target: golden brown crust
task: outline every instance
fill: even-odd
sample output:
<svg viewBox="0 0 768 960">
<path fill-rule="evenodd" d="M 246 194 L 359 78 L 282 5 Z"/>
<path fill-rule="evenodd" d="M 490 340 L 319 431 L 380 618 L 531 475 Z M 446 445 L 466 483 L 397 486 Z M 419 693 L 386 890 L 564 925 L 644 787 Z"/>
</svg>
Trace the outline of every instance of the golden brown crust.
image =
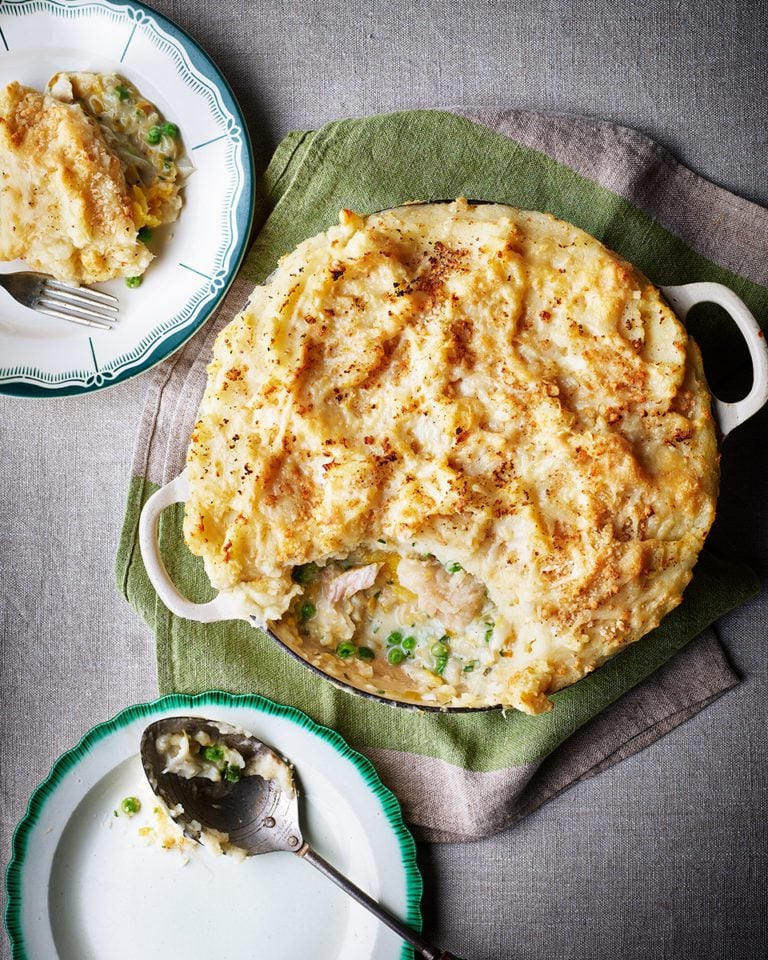
<svg viewBox="0 0 768 960">
<path fill-rule="evenodd" d="M 34 268 L 63 280 L 93 283 L 115 277 L 141 275 L 153 256 L 137 238 L 137 227 L 131 215 L 132 204 L 118 158 L 109 151 L 96 125 L 77 104 L 66 104 L 14 82 L 0 92 L 0 155 L 4 158 L 0 172 L 0 260 L 23 258 Z"/>
<path fill-rule="evenodd" d="M 344 212 L 340 226 L 306 242 L 283 260 L 271 284 L 256 289 L 246 310 L 220 333 L 189 454 L 190 490 L 184 531 L 191 550 L 203 556 L 213 585 L 242 598 L 243 609 L 277 621 L 298 589 L 291 579 L 293 565 L 344 556 L 363 545 L 381 543 L 405 556 L 435 555 L 441 562 L 455 561 L 484 585 L 495 607 L 500 663 L 485 694 L 487 703 L 504 703 L 534 713 L 548 708 L 547 694 L 568 685 L 653 628 L 680 599 L 713 517 L 718 474 L 714 426 L 698 351 L 657 291 L 642 275 L 581 230 L 543 214 L 460 202 L 450 205 L 411 206 L 366 218 Z M 477 705 L 478 693 L 444 689 L 441 702 Z M 333 671 L 333 659 L 318 652 L 318 662 Z"/>
</svg>

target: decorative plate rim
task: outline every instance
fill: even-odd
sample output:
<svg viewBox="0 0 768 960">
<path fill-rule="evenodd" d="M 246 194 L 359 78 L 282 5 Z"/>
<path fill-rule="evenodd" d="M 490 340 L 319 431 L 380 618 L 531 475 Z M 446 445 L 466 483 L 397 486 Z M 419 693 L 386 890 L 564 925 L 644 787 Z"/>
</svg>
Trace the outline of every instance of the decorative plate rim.
<svg viewBox="0 0 768 960">
<path fill-rule="evenodd" d="M 208 320 L 220 305 L 235 279 L 246 253 L 255 213 L 255 170 L 253 150 L 245 118 L 228 81 L 211 57 L 189 33 L 150 5 L 138 0 L 6 0 L 0 3 L 0 15 L 23 15 L 28 7 L 32 13 L 49 12 L 54 16 L 67 15 L 78 9 L 85 15 L 91 7 L 114 13 L 122 12 L 137 25 L 152 20 L 162 36 L 179 46 L 194 68 L 204 76 L 220 99 L 225 114 L 229 115 L 239 127 L 242 149 L 234 154 L 233 161 L 240 183 L 235 185 L 236 202 L 232 210 L 233 240 L 230 250 L 225 252 L 223 259 L 228 262 L 219 287 L 192 305 L 192 316 L 164 333 L 139 361 L 128 359 L 114 375 L 109 371 L 97 371 L 91 384 L 83 382 L 79 371 L 73 370 L 56 375 L 66 382 L 59 386 L 56 382 L 26 381 L 6 372 L 14 368 L 0 366 L 0 395 L 41 398 L 84 395 L 114 386 L 149 370 L 181 348 Z M 182 309 L 186 309 L 192 301 L 188 300 Z"/>
<path fill-rule="evenodd" d="M 405 824 L 399 802 L 393 793 L 382 782 L 371 761 L 350 746 L 338 732 L 315 721 L 299 708 L 280 704 L 256 694 L 233 694 L 219 690 L 209 690 L 196 695 L 172 694 L 126 707 L 109 719 L 98 723 L 84 734 L 75 746 L 66 751 L 55 760 L 46 776 L 31 794 L 24 813 L 14 829 L 11 845 L 12 855 L 5 872 L 6 907 L 4 913 L 4 925 L 11 944 L 11 960 L 33 960 L 26 951 L 21 921 L 22 901 L 21 884 L 29 837 L 39 822 L 48 800 L 55 792 L 65 775 L 87 756 L 92 747 L 136 720 L 170 709 L 186 709 L 198 707 L 219 706 L 246 708 L 288 720 L 317 736 L 331 746 L 342 759 L 352 763 L 373 795 L 379 802 L 386 820 L 398 843 L 406 884 L 406 922 L 419 933 L 422 928 L 421 901 L 423 890 L 423 880 L 417 862 L 415 840 Z M 413 960 L 412 949 L 404 942 L 401 951 L 401 960 Z"/>
</svg>

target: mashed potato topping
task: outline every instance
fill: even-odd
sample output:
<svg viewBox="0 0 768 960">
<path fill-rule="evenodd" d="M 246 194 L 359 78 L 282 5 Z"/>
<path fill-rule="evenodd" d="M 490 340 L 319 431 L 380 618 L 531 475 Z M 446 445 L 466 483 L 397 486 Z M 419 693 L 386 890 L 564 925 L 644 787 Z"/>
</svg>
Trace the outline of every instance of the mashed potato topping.
<svg viewBox="0 0 768 960">
<path fill-rule="evenodd" d="M 117 277 L 139 277 L 154 258 L 146 244 L 151 229 L 176 219 L 181 207 L 179 191 L 190 168 L 184 155 L 178 127 L 161 119 L 157 111 L 132 84 L 115 74 L 61 73 L 54 76 L 45 94 L 13 82 L 0 92 L 0 260 L 25 259 L 31 267 L 65 281 L 93 283 Z"/>
<path fill-rule="evenodd" d="M 241 616 L 268 626 L 310 663 L 360 689 L 416 703 L 450 706 L 506 705 L 536 714 L 552 707 L 547 695 L 577 680 L 652 628 L 678 603 L 713 518 L 719 476 L 715 432 L 699 352 L 656 289 L 635 269 L 581 230 L 545 214 L 459 200 L 452 204 L 411 205 L 364 218 L 344 210 L 336 227 L 301 244 L 218 337 L 189 454 L 190 495 L 186 504 L 185 536 L 190 549 L 203 557 L 211 583 L 237 603 Z"/>
</svg>

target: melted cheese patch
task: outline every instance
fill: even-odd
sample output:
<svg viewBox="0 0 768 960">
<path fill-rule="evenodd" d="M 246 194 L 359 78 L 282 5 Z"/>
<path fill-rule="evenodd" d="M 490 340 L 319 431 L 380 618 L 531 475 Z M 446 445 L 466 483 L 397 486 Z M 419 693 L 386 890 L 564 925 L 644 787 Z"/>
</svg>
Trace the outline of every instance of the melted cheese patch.
<svg viewBox="0 0 768 960">
<path fill-rule="evenodd" d="M 654 287 L 637 271 L 580 229 L 541 213 L 457 201 L 452 204 L 412 205 L 364 218 L 343 210 L 340 223 L 283 258 L 271 282 L 255 289 L 245 310 L 220 333 L 188 456 L 191 491 L 186 505 L 185 536 L 191 551 L 203 557 L 211 583 L 238 603 L 241 615 L 270 625 L 306 659 L 356 687 L 415 702 L 457 707 L 502 704 L 536 714 L 552 706 L 547 695 L 577 680 L 652 628 L 678 603 L 714 516 L 718 477 L 715 431 L 698 350 Z M 484 616 L 493 615 L 493 645 L 480 651 L 483 668 L 437 676 L 422 665 L 392 665 L 381 655 L 360 665 L 338 657 L 284 616 L 305 589 L 291 577 L 298 565 L 372 554 L 376 551 L 458 565 L 485 590 Z"/>
</svg>

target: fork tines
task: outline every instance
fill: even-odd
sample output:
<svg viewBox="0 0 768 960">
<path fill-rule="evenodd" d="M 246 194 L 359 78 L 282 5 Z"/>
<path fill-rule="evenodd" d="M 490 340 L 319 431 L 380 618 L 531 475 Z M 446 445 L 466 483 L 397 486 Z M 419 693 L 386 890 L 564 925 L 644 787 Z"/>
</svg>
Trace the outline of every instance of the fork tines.
<svg viewBox="0 0 768 960">
<path fill-rule="evenodd" d="M 46 279 L 37 301 L 37 309 L 48 314 L 85 325 L 109 330 L 118 318 L 118 299 L 113 295 L 100 291 L 78 287 L 73 287 L 58 281 Z"/>
</svg>

